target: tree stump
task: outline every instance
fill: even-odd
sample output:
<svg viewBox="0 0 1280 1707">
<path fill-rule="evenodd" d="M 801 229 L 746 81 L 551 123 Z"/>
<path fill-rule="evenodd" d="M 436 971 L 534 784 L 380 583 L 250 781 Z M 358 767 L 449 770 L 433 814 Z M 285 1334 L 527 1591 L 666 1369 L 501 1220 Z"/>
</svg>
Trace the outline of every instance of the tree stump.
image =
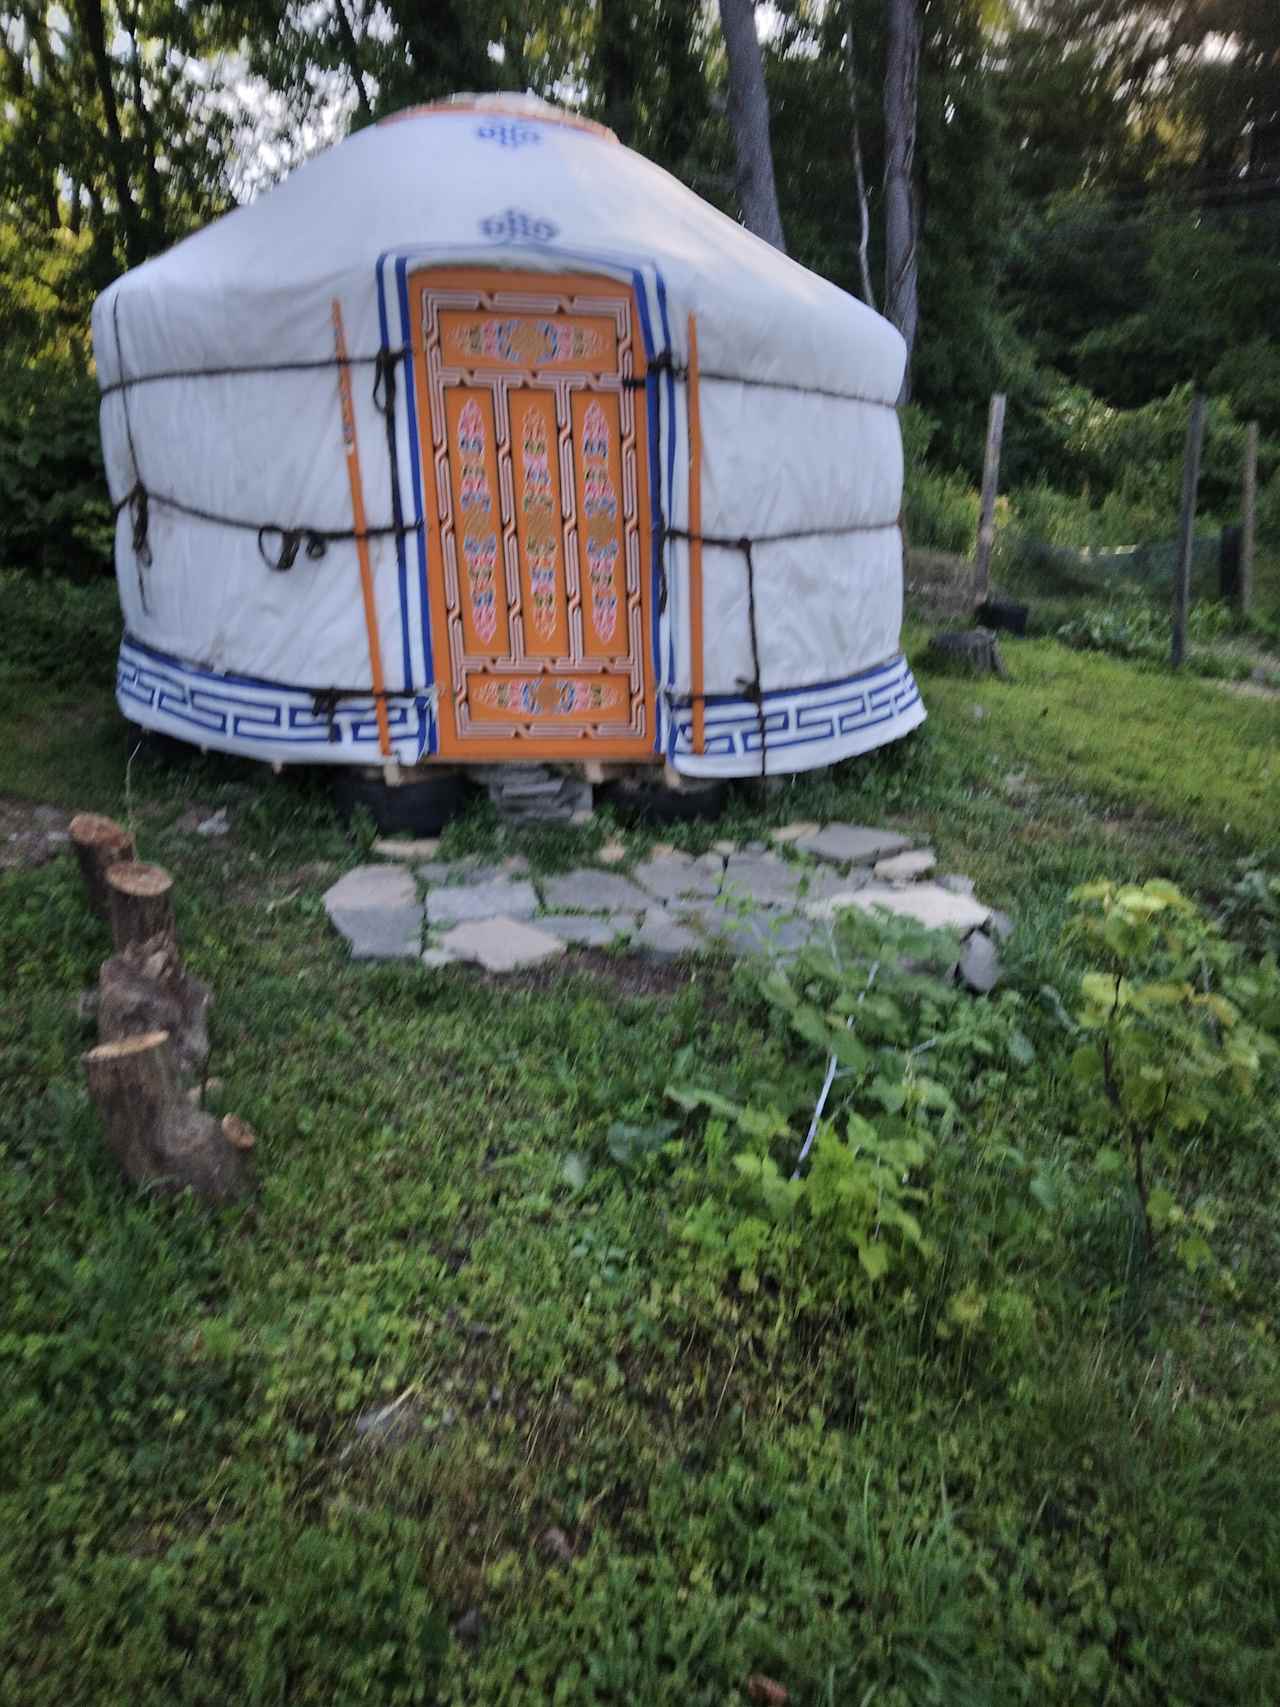
<svg viewBox="0 0 1280 1707">
<path fill-rule="evenodd" d="M 129 947 L 152 943 L 161 938 L 176 945 L 176 927 L 172 900 L 173 881 L 168 872 L 158 866 L 137 862 L 112 866 L 105 873 L 113 946 L 118 953 Z"/>
<path fill-rule="evenodd" d="M 213 992 L 184 969 L 172 938 L 162 936 L 145 943 L 130 945 L 102 965 L 99 977 L 98 1025 L 100 1043 L 113 1043 L 129 1037 L 162 1030 L 169 1032 L 178 1066 L 184 1074 L 197 1083 L 203 1078 L 209 1055 L 208 1015 Z"/>
<path fill-rule="evenodd" d="M 207 1204 L 224 1205 L 244 1197 L 253 1187 L 246 1149 L 229 1138 L 217 1118 L 191 1105 L 183 1089 L 168 1031 L 159 1030 L 99 1045 L 83 1057 L 90 1094 L 102 1120 L 107 1144 L 129 1180 L 173 1191 L 190 1189 Z"/>
<path fill-rule="evenodd" d="M 1025 636 L 1030 612 L 1028 606 L 1004 596 L 989 596 L 977 609 L 974 614 L 975 621 L 981 628 L 992 631 L 1006 631 L 1017 636 Z"/>
<path fill-rule="evenodd" d="M 967 631 L 947 632 L 935 635 L 929 644 L 929 661 L 938 667 L 973 675 L 993 674 L 1006 679 L 1008 673 L 1001 657 L 994 634 L 981 628 Z"/>
<path fill-rule="evenodd" d="M 94 813 L 80 813 L 71 819 L 69 832 L 84 883 L 90 908 L 96 916 L 105 920 L 109 917 L 109 906 L 106 873 L 115 864 L 135 861 L 136 856 L 134 840 L 127 830 L 112 819 Z"/>
</svg>

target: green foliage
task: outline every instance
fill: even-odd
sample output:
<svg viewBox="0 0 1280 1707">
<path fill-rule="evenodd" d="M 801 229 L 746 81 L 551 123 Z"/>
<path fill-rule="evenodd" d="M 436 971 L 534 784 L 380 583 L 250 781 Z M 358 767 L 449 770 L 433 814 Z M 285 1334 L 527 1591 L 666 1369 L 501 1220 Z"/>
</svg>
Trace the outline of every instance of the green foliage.
<svg viewBox="0 0 1280 1707">
<path fill-rule="evenodd" d="M 1109 653 L 1113 656 L 1162 664 L 1168 662 L 1171 642 L 1170 612 L 1137 595 L 1099 607 L 1088 607 L 1057 628 L 1057 637 L 1071 647 Z M 1249 664 L 1216 648 L 1214 644 L 1230 637 L 1236 622 L 1228 606 L 1208 601 L 1197 601 L 1189 608 L 1187 624 L 1188 666 L 1204 676 L 1249 675 Z"/>
<path fill-rule="evenodd" d="M 80 586 L 64 579 L 36 580 L 28 575 L 0 568 L 0 685 L 6 681 L 36 683 L 44 692 L 90 686 L 105 686 L 114 682 L 121 621 L 114 579 Z"/>
<path fill-rule="evenodd" d="M 939 428 L 938 420 L 914 404 L 900 411 L 904 444 L 905 484 L 903 506 L 906 537 L 912 546 L 960 554 L 971 554 L 976 537 L 979 506 L 978 493 L 966 477 L 956 472 L 942 472 L 928 465 L 928 454 Z"/>
<path fill-rule="evenodd" d="M 798 962 L 772 995 L 711 959 L 668 968 L 584 955 L 522 980 L 352 963 L 324 920 L 320 894 L 366 852 L 335 823 L 320 781 L 195 755 L 133 762 L 128 806 L 145 855 L 175 871 L 184 956 L 213 987 L 215 1107 L 239 1111 L 258 1131 L 259 1197 L 230 1217 L 131 1192 L 106 1156 L 78 1063 L 95 1030 L 77 1009 L 110 946 L 69 860 L 0 871 L 0 1243 L 6 1254 L 0 1431 L 0 1595 L 7 1617 L 0 1695 L 39 1707 L 81 1700 L 193 1703 L 374 1700 L 734 1703 L 754 1672 L 778 1679 L 797 1702 L 953 1703 L 1202 1701 L 1245 1707 L 1275 1695 L 1280 1543 L 1259 1514 L 1280 1505 L 1280 1357 L 1270 1325 L 1280 1258 L 1272 1145 L 1266 1133 L 1200 1134 L 1161 1178 L 1235 1283 L 1172 1262 L 1127 1265 L 1128 1195 L 1096 1188 L 1096 1146 L 1067 1081 L 1076 1036 L 1041 989 L 1071 989 L 1083 965 L 1061 934 L 1068 889 L 1106 870 L 1171 871 L 1188 894 L 1218 892 L 1232 855 L 1272 841 L 1273 707 L 1033 640 L 1017 646 L 1015 679 L 984 688 L 922 673 L 930 723 L 895 750 L 733 799 L 727 821 L 672 831 L 692 851 L 802 817 L 895 823 L 1018 918 L 1004 955 L 1012 1000 L 973 1001 L 945 982 L 929 948 L 868 920 L 834 965 Z M 0 685 L 0 792 L 122 814 L 130 737 L 101 681 L 49 697 L 15 676 Z M 581 864 L 600 828 L 516 833 L 481 815 L 449 831 L 444 846 Z M 924 1242 L 887 1227 L 869 1241 L 891 1264 L 873 1281 L 852 1238 L 887 1159 Z M 672 1078 L 787 1126 L 770 1137 L 664 1103 Z M 785 1203 L 834 1041 L 855 1071 L 835 1082 L 794 1210 Z M 27 580 L 28 619 L 55 594 L 73 650 L 98 620 L 52 580 Z M 232 833 L 209 843 L 183 828 L 193 806 L 228 806 Z M 927 1078 L 953 1105 L 887 1106 Z M 706 1255 L 684 1233 L 700 1210 L 718 1243 Z"/>
<path fill-rule="evenodd" d="M 837 1297 L 882 1279 L 912 1253 L 927 1259 L 934 1251 L 918 1216 L 929 1195 L 923 1184 L 936 1145 L 954 1132 L 962 1103 L 988 1078 L 1031 1063 L 1035 1049 L 1018 1025 L 1019 998 L 1012 993 L 977 1007 L 942 973 L 954 956 L 954 944 L 911 923 L 846 911 L 833 921 L 827 948 L 806 947 L 789 970 L 775 968 L 757 977 L 757 991 L 789 1038 L 788 1073 L 776 1083 L 753 1081 L 746 1105 L 709 1090 L 672 1087 L 667 1093 L 685 1108 L 711 1110 L 704 1141 L 713 1193 L 685 1216 L 684 1235 L 704 1256 L 737 1274 L 739 1286 L 754 1291 L 763 1275 L 779 1284 L 799 1268 Z M 793 1111 L 803 1118 L 815 1097 L 810 1140 L 802 1143 Z M 731 1128 L 748 1147 L 734 1150 L 727 1137 Z"/>
<path fill-rule="evenodd" d="M 1274 860 L 1266 856 L 1255 856 L 1238 862 L 1237 874 L 1221 904 L 1220 913 L 1224 932 L 1240 942 L 1257 957 L 1269 957 L 1280 961 L 1280 871 L 1276 870 Z"/>
<path fill-rule="evenodd" d="M 1217 1156 L 1233 1143 L 1260 1141 L 1268 1130 L 1268 1098 L 1280 1083 L 1275 1070 L 1280 1054 L 1280 981 L 1274 959 L 1257 969 L 1243 966 L 1240 954 L 1173 884 L 1154 879 L 1142 885 L 1088 884 L 1075 893 L 1081 907 L 1074 926 L 1096 963 L 1080 980 L 1082 1041 L 1072 1057 L 1071 1075 L 1084 1094 L 1082 1110 L 1100 1144 L 1095 1164 L 1104 1177 L 1121 1166 L 1117 1145 L 1130 1156 L 1148 1247 L 1165 1228 L 1176 1228 L 1176 1254 L 1192 1269 L 1212 1261 L 1205 1234 L 1214 1224 L 1204 1211 L 1183 1212 L 1169 1187 L 1150 1183 L 1153 1166 L 1178 1179 L 1179 1154 L 1202 1136 Z"/>
<path fill-rule="evenodd" d="M 98 393 L 94 378 L 76 361 L 49 357 L 33 365 L 0 360 L 0 565 L 84 578 L 105 573 L 110 567 L 114 524 L 103 471 L 98 426 Z"/>
</svg>

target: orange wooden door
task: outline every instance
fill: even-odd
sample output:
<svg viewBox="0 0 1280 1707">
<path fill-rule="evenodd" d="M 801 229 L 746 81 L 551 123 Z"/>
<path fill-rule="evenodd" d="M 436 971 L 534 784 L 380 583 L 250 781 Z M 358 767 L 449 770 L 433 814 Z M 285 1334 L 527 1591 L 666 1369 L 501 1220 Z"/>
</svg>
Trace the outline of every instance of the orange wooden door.
<svg viewBox="0 0 1280 1707">
<path fill-rule="evenodd" d="M 598 276 L 429 268 L 410 279 L 428 530 L 428 580 L 441 757 L 485 761 L 654 757 L 654 688 L 651 665 L 651 541 L 645 389 L 645 359 L 633 294 L 624 284 Z"/>
</svg>

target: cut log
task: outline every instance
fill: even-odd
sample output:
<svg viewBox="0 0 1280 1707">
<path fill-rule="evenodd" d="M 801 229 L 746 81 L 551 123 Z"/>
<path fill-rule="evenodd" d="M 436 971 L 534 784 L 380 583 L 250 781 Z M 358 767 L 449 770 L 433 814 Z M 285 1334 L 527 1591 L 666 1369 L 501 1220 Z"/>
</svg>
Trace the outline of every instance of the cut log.
<svg viewBox="0 0 1280 1707">
<path fill-rule="evenodd" d="M 69 832 L 85 886 L 89 905 L 95 915 L 105 920 L 109 917 L 109 908 L 106 875 L 107 870 L 118 863 L 135 861 L 136 856 L 133 836 L 114 820 L 97 814 L 83 813 L 71 818 Z"/>
<path fill-rule="evenodd" d="M 169 1031 L 178 1066 L 187 1077 L 198 1082 L 203 1078 L 209 1055 L 208 1011 L 212 1003 L 212 991 L 183 967 L 172 938 L 162 936 L 140 944 L 133 944 L 106 961 L 100 969 L 98 1009 L 99 1041 L 105 1043 L 160 1030 Z"/>
<path fill-rule="evenodd" d="M 930 664 L 937 668 L 954 670 L 973 675 L 993 674 L 1003 678 L 1008 676 L 994 635 L 985 629 L 978 628 L 970 631 L 939 633 L 932 638 L 928 651 Z"/>
<path fill-rule="evenodd" d="M 171 1191 L 190 1189 L 205 1202 L 222 1206 L 244 1197 L 253 1187 L 245 1150 L 230 1141 L 216 1117 L 190 1105 L 185 1095 L 168 1031 L 160 1030 L 99 1045 L 83 1057 L 91 1097 L 102 1119 L 106 1143 L 130 1180 Z"/>
<path fill-rule="evenodd" d="M 176 944 L 176 929 L 172 899 L 173 881 L 168 872 L 158 866 L 137 862 L 112 866 L 105 872 L 113 945 L 118 953 L 131 946 L 150 943 L 159 937 Z"/>
</svg>

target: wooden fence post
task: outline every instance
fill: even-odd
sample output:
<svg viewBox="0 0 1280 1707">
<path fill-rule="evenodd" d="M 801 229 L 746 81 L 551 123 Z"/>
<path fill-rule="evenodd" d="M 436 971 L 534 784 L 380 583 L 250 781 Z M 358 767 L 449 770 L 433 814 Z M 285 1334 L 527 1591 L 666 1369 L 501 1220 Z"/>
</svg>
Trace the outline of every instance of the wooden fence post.
<svg viewBox="0 0 1280 1707">
<path fill-rule="evenodd" d="M 995 534 L 995 512 L 999 481 L 999 469 L 1006 402 L 1005 393 L 994 393 L 990 400 L 975 567 L 975 599 L 979 604 L 988 596 L 990 585 L 990 566 Z"/>
<path fill-rule="evenodd" d="M 1240 614 L 1247 616 L 1251 607 L 1256 531 L 1257 468 L 1259 436 L 1258 422 L 1249 422 L 1246 428 L 1242 505 L 1242 520 L 1237 605 Z"/>
<path fill-rule="evenodd" d="M 1187 618 L 1190 600 L 1190 585 L 1198 488 L 1205 421 L 1206 399 L 1200 392 L 1193 395 L 1185 448 L 1178 551 L 1175 571 L 1171 661 L 1173 668 L 1181 667 L 1185 654 Z"/>
</svg>

